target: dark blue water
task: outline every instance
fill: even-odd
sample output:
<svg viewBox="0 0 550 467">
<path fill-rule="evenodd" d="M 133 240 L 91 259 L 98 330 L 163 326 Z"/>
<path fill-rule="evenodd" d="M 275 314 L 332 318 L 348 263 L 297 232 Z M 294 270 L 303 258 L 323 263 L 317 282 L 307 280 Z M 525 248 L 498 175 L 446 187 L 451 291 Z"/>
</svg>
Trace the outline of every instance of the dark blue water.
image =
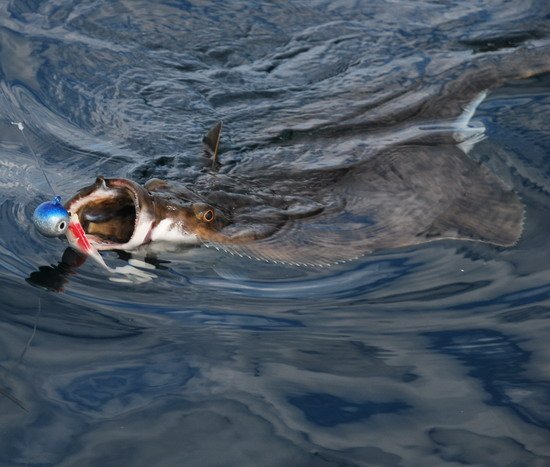
<svg viewBox="0 0 550 467">
<path fill-rule="evenodd" d="M 115 283 L 91 260 L 78 268 L 59 264 L 67 244 L 40 236 L 29 221 L 35 206 L 52 195 L 14 121 L 21 121 L 57 192 L 66 199 L 97 176 L 187 178 L 200 158 L 200 137 L 216 120 L 224 120 L 223 156 L 246 170 L 262 167 L 328 167 L 363 158 L 371 148 L 392 144 L 413 127 L 414 115 L 393 122 L 379 118 L 389 106 L 400 111 L 422 96 L 435 98 L 446 70 L 469 70 L 480 57 L 547 45 L 550 8 L 547 1 L 409 2 L 285 2 L 8 0 L 0 8 L 0 465 L 301 465 L 550 465 L 550 239 L 550 76 L 508 82 L 490 93 L 474 115 L 488 135 L 469 153 L 517 191 L 527 207 L 524 235 L 515 247 L 505 249 L 477 243 L 445 241 L 365 256 L 360 260 L 321 269 L 266 264 L 203 248 L 159 256 L 152 281 L 140 285 Z M 127 257 L 105 253 L 109 265 L 125 265 Z"/>
</svg>

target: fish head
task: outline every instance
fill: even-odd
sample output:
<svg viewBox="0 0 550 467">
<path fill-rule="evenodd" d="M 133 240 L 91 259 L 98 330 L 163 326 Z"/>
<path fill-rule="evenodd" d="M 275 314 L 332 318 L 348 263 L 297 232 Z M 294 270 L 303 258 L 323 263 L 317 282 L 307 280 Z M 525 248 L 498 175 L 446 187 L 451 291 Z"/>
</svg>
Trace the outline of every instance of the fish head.
<svg viewBox="0 0 550 467">
<path fill-rule="evenodd" d="M 109 179 L 99 176 L 92 185 L 82 188 L 65 204 L 65 208 L 72 214 L 76 213 L 87 237 L 97 250 L 133 250 L 152 241 L 185 244 L 199 244 L 205 241 L 220 239 L 220 231 L 227 223 L 220 209 L 200 200 L 190 198 L 189 194 L 183 193 L 178 196 L 162 183 L 141 185 L 130 180 L 121 178 Z"/>
</svg>

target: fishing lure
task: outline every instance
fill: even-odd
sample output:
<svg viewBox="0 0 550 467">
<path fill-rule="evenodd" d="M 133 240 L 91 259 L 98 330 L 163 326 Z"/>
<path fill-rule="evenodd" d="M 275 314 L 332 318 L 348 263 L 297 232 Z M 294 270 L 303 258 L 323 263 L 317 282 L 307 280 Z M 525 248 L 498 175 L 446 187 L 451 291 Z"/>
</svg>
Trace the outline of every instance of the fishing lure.
<svg viewBox="0 0 550 467">
<path fill-rule="evenodd" d="M 112 270 L 107 265 L 97 250 L 89 241 L 81 225 L 77 214 L 70 214 L 61 203 L 61 198 L 56 195 L 52 201 L 42 203 L 34 211 L 32 220 L 37 230 L 43 235 L 47 237 L 58 237 L 65 235 L 71 247 L 83 254 L 91 257 L 98 263 L 107 269 Z"/>
<path fill-rule="evenodd" d="M 33 217 L 33 221 L 37 229 L 43 234 L 49 237 L 57 237 L 65 235 L 71 247 L 85 256 L 90 257 L 110 273 L 124 276 L 124 278 L 110 278 L 111 281 L 116 282 L 141 283 L 149 281 L 157 276 L 153 274 L 139 269 L 130 264 L 113 268 L 108 266 L 99 252 L 89 241 L 76 213 L 70 214 L 60 203 L 60 197 L 56 196 L 53 201 L 43 203 L 36 208 Z M 145 263 L 135 260 L 133 264 L 138 264 L 142 267 L 151 267 Z"/>
<path fill-rule="evenodd" d="M 32 219 L 35 227 L 41 234 L 47 237 L 57 237 L 66 233 L 69 226 L 70 217 L 68 212 L 60 202 L 62 198 L 56 195 L 52 201 L 41 203 L 34 211 Z"/>
<path fill-rule="evenodd" d="M 69 243 L 74 249 L 87 256 L 91 256 L 98 263 L 110 271 L 113 271 L 107 265 L 97 250 L 89 241 L 82 227 L 76 214 L 71 215 L 61 203 L 61 197 L 56 195 L 52 185 L 40 163 L 38 158 L 24 132 L 24 125 L 20 122 L 10 122 L 20 130 L 25 141 L 43 174 L 45 179 L 54 195 L 53 201 L 41 203 L 35 210 L 33 214 L 32 220 L 35 227 L 41 234 L 47 237 L 59 237 L 65 234 Z"/>
<path fill-rule="evenodd" d="M 70 215 L 68 227 L 66 233 L 66 237 L 71 247 L 83 254 L 91 257 L 99 264 L 111 272 L 116 272 L 116 269 L 110 268 L 105 262 L 103 258 L 95 247 L 92 245 L 87 237 L 76 213 Z"/>
<path fill-rule="evenodd" d="M 141 283 L 146 282 L 156 277 L 156 275 L 141 270 L 129 264 L 125 266 L 112 268 L 107 265 L 103 258 L 87 237 L 76 213 L 71 214 L 61 203 L 61 197 L 56 195 L 52 185 L 40 163 L 38 158 L 24 132 L 24 125 L 20 122 L 10 122 L 17 126 L 43 174 L 54 196 L 53 200 L 42 203 L 35 209 L 32 219 L 35 228 L 43 235 L 47 237 L 60 237 L 65 235 L 71 247 L 85 256 L 90 257 L 109 272 L 125 276 L 111 279 L 116 282 L 122 282 Z M 135 260 L 134 263 L 146 268 L 150 268 L 149 264 Z"/>
</svg>

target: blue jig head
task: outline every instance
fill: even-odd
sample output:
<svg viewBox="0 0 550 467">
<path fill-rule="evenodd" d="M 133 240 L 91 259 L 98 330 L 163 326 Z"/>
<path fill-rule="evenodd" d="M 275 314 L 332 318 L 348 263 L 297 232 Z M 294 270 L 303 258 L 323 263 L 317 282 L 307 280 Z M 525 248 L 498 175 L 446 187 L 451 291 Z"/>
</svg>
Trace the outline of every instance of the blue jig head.
<svg viewBox="0 0 550 467">
<path fill-rule="evenodd" d="M 50 202 L 45 202 L 39 205 L 35 210 L 33 216 L 33 222 L 38 231 L 43 235 L 49 237 L 57 237 L 65 234 L 69 225 L 70 216 L 68 212 L 60 202 L 61 198 L 57 196 Z"/>
</svg>

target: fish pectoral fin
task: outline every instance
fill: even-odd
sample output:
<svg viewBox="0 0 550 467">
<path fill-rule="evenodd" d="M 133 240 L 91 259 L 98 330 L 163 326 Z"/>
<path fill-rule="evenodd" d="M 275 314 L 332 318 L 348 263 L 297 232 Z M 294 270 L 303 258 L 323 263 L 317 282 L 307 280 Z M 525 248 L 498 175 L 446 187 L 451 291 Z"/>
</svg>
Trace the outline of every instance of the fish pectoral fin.
<svg viewBox="0 0 550 467">
<path fill-rule="evenodd" d="M 220 120 L 209 130 L 207 134 L 203 137 L 202 142 L 205 153 L 206 156 L 212 159 L 212 166 L 213 168 L 219 163 L 218 161 L 219 145 L 221 136 L 222 124 Z"/>
<path fill-rule="evenodd" d="M 442 238 L 481 241 L 504 247 L 512 246 L 517 243 L 523 231 L 524 211 L 524 205 L 513 191 L 507 190 L 496 179 L 493 175 L 483 170 L 483 173 L 477 174 L 474 178 L 484 177 L 486 180 L 472 180 L 461 195 L 455 199 L 420 235 L 428 240 Z"/>
</svg>

